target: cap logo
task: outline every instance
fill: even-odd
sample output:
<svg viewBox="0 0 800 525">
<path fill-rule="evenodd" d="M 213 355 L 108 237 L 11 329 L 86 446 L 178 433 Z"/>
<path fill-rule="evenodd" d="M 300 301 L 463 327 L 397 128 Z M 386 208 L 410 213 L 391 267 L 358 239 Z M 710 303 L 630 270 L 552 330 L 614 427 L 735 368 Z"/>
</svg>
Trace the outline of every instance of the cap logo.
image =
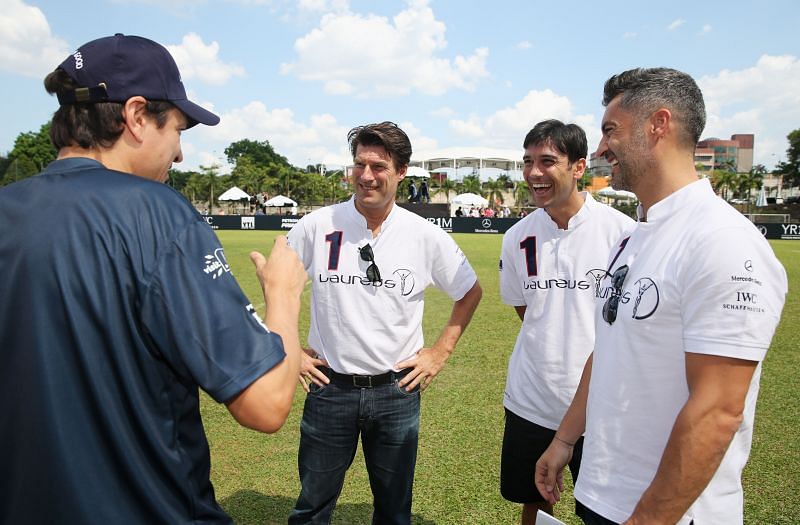
<svg viewBox="0 0 800 525">
<path fill-rule="evenodd" d="M 82 69 L 83 65 L 83 60 L 82 55 L 80 51 L 77 51 L 73 56 L 75 60 L 75 69 L 77 70 Z"/>
</svg>

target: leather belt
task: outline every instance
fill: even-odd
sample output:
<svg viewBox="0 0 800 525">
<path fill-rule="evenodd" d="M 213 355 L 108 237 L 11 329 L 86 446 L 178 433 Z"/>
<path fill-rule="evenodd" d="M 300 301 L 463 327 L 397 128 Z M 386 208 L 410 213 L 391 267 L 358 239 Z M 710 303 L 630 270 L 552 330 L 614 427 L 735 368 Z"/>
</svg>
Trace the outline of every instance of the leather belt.
<svg viewBox="0 0 800 525">
<path fill-rule="evenodd" d="M 398 372 L 392 371 L 377 375 L 352 375 L 339 373 L 329 369 L 325 370 L 326 375 L 334 382 L 341 386 L 356 388 L 370 388 L 390 384 L 406 375 L 412 369 L 408 368 Z"/>
</svg>

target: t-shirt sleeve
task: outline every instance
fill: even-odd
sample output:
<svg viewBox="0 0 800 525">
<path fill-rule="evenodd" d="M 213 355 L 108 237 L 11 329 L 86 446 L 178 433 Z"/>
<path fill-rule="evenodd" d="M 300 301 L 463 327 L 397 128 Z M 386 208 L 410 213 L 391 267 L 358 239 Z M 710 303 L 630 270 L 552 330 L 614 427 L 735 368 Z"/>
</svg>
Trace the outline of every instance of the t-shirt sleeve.
<svg viewBox="0 0 800 525">
<path fill-rule="evenodd" d="M 234 278 L 219 242 L 212 230 L 204 222 L 198 221 L 190 225 L 158 256 L 158 260 L 144 294 L 141 311 L 142 323 L 154 346 L 180 379 L 198 385 L 218 402 L 224 402 L 235 396 L 284 359 L 285 355 L 281 338 L 267 329 Z"/>
<path fill-rule="evenodd" d="M 457 301 L 463 298 L 466 293 L 472 288 L 478 279 L 466 256 L 450 235 L 437 228 L 433 231 L 434 237 L 429 245 L 434 247 L 435 253 L 432 277 L 434 286 L 444 291 L 452 300 Z"/>
<path fill-rule="evenodd" d="M 307 233 L 310 226 L 310 215 L 307 215 L 298 221 L 287 234 L 287 241 L 290 247 L 297 253 L 298 257 L 303 264 L 307 272 L 310 272 L 313 255 L 313 238 Z"/>
<path fill-rule="evenodd" d="M 749 232 L 739 226 L 716 231 L 712 239 L 704 239 L 701 246 L 696 246 L 693 263 L 680 266 L 686 268 L 678 278 L 683 294 L 683 307 L 684 343 L 686 352 L 714 355 L 759 361 L 764 358 L 780 318 L 787 289 L 786 273 L 767 243 L 756 236 L 757 232 Z"/>
<path fill-rule="evenodd" d="M 503 238 L 499 266 L 500 295 L 503 302 L 511 306 L 522 306 L 526 305 L 522 290 L 518 280 L 518 273 L 516 269 L 516 265 L 521 255 L 519 248 L 515 250 L 514 247 L 516 237 L 508 231 Z"/>
</svg>

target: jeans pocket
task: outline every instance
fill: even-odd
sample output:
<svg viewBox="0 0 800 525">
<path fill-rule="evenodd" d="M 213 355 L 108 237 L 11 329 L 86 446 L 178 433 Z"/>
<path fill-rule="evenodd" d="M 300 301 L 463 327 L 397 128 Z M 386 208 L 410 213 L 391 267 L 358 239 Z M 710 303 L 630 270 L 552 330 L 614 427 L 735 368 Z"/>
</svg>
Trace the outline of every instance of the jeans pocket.
<svg viewBox="0 0 800 525">
<path fill-rule="evenodd" d="M 402 387 L 399 384 L 399 380 L 395 380 L 393 383 L 395 390 L 402 395 L 409 397 L 421 394 L 420 393 L 420 386 L 418 383 L 410 392 L 406 390 L 407 385 Z"/>
<path fill-rule="evenodd" d="M 316 383 L 312 382 L 309 385 L 309 390 L 308 395 L 320 395 L 328 388 L 329 384 L 324 384 L 323 382 L 322 386 L 318 386 Z"/>
</svg>

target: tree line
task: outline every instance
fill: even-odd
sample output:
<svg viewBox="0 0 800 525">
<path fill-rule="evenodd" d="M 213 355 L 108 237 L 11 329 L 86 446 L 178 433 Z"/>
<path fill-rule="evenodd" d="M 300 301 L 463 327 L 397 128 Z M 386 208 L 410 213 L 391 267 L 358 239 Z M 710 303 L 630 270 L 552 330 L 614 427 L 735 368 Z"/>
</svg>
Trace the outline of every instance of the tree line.
<svg viewBox="0 0 800 525">
<path fill-rule="evenodd" d="M 169 184 L 195 204 L 217 205 L 217 196 L 235 185 L 249 194 L 285 195 L 304 205 L 322 205 L 345 200 L 351 193 L 343 172 L 339 170 L 326 172 L 321 165 L 309 165 L 304 168 L 293 166 L 286 158 L 275 151 L 268 140 L 258 141 L 243 139 L 230 144 L 224 151 L 228 163 L 232 168 L 229 174 L 220 174 L 221 165 L 200 166 L 198 171 L 170 170 Z M 37 131 L 19 133 L 10 154 L 0 157 L 0 187 L 38 173 L 58 155 L 49 138 L 50 123 L 46 123 Z M 444 193 L 448 203 L 451 193 L 473 192 L 487 198 L 493 207 L 504 202 L 504 196 L 510 192 L 518 206 L 528 200 L 528 190 L 524 182 L 512 182 L 507 175 L 501 175 L 498 179 L 481 182 L 477 175 L 467 175 L 460 181 L 431 179 L 431 193 Z M 730 163 L 708 173 L 714 187 L 724 198 L 750 198 L 752 191 L 761 188 L 767 169 L 762 165 L 756 165 L 748 173 L 738 173 Z M 800 128 L 787 135 L 786 160 L 779 163 L 772 173 L 782 175 L 784 188 L 800 186 Z M 406 179 L 400 184 L 399 195 L 406 195 L 410 180 Z"/>
</svg>

